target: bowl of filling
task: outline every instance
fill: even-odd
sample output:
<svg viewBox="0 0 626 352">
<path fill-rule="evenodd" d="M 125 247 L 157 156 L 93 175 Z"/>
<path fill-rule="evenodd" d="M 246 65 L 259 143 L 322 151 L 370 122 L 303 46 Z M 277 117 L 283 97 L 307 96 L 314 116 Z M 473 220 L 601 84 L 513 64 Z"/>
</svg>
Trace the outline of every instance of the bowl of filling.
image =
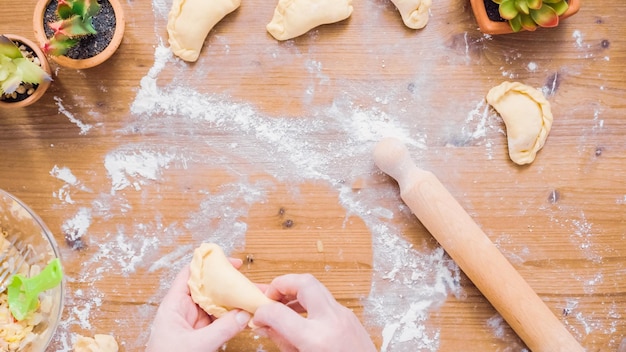
<svg viewBox="0 0 626 352">
<path fill-rule="evenodd" d="M 34 351 L 46 351 L 59 324 L 63 309 L 64 291 L 59 249 L 53 235 L 44 223 L 28 206 L 12 195 L 0 189 L 0 351 Z"/>
</svg>

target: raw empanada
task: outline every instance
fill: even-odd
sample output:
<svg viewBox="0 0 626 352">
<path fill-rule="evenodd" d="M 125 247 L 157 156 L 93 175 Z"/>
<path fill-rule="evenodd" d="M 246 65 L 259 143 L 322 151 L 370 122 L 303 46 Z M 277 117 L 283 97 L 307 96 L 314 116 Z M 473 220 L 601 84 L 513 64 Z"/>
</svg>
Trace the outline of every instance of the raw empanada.
<svg viewBox="0 0 626 352">
<path fill-rule="evenodd" d="M 427 25 L 429 18 L 429 11 L 432 4 L 432 0 L 392 0 L 392 1 L 400 13 L 404 23 L 408 27 L 414 29 L 421 29 Z"/>
<path fill-rule="evenodd" d="M 511 160 L 520 165 L 531 163 L 535 158 L 536 154 L 543 146 L 552 126 L 553 117 L 549 103 L 541 92 L 536 89 L 518 82 L 504 82 L 489 91 L 486 98 L 488 103 L 493 106 L 503 119 L 506 126 L 509 154 Z"/>
<path fill-rule="evenodd" d="M 119 349 L 118 345 L 114 337 L 110 335 L 100 334 L 95 334 L 93 338 L 79 335 L 78 339 L 73 346 L 73 352 L 117 352 Z"/>
<path fill-rule="evenodd" d="M 168 40 L 171 51 L 185 61 L 195 62 L 198 58 L 204 42 L 211 29 L 225 16 L 235 10 L 240 6 L 241 0 L 174 0 L 168 16 L 168 20 L 167 29 L 169 38 Z"/>
<path fill-rule="evenodd" d="M 299 36 L 320 25 L 338 22 L 343 20 L 349 17 L 353 11 L 352 0 L 279 0 L 274 12 L 273 18 L 266 28 L 271 35 L 278 40 L 287 40 Z"/>
<path fill-rule="evenodd" d="M 188 283 L 193 301 L 195 302 L 209 314 L 219 317 L 228 311 L 237 308 L 247 311 L 253 314 L 259 306 L 273 302 L 263 294 L 261 290 L 239 271 L 233 267 L 221 248 L 217 245 L 212 243 L 204 243 L 195 250 L 190 267 L 190 278 Z"/>
</svg>

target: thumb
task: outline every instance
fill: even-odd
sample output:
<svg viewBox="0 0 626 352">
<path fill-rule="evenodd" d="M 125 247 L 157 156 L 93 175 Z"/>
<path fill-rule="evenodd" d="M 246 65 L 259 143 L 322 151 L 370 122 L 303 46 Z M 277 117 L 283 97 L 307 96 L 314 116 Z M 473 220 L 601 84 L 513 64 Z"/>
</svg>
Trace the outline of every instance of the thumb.
<svg viewBox="0 0 626 352">
<path fill-rule="evenodd" d="M 307 320 L 289 307 L 280 303 L 271 303 L 260 306 L 256 311 L 252 322 L 254 326 L 261 327 L 268 327 L 291 344 L 297 347 L 302 341 L 302 332 L 306 330 Z"/>
<path fill-rule="evenodd" d="M 226 313 L 207 326 L 194 331 L 195 339 L 200 347 L 201 347 L 205 350 L 216 350 L 231 339 L 246 327 L 252 316 L 247 312 L 242 310 L 234 310 Z"/>
</svg>

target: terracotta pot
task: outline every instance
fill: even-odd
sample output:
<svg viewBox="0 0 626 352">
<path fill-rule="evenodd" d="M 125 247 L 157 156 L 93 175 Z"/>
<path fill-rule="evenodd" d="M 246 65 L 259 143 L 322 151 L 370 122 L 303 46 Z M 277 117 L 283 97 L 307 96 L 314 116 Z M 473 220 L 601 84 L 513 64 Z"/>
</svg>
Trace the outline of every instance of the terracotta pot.
<svg viewBox="0 0 626 352">
<path fill-rule="evenodd" d="M 484 0 L 470 0 L 470 1 L 474 15 L 481 31 L 486 34 L 503 34 L 514 33 L 509 24 L 508 21 L 502 22 L 492 21 L 488 18 L 484 3 Z M 580 0 L 568 0 L 568 9 L 564 14 L 560 16 L 560 21 L 577 13 L 580 7 Z"/>
<path fill-rule="evenodd" d="M 64 56 L 50 56 L 52 60 L 62 66 L 77 69 L 84 69 L 94 67 L 101 64 L 113 55 L 121 44 L 124 35 L 125 25 L 125 17 L 121 3 L 117 0 L 107 0 L 111 5 L 115 14 L 116 20 L 116 26 L 112 40 L 106 48 L 98 54 L 92 57 L 81 59 L 75 59 Z M 45 12 L 50 0 L 39 0 L 35 7 L 33 21 L 34 32 L 36 38 L 42 47 L 48 40 L 44 29 L 47 25 L 44 21 Z"/>
<path fill-rule="evenodd" d="M 33 94 L 23 100 L 15 102 L 11 102 L 0 100 L 0 108 L 19 108 L 31 105 L 41 98 L 49 87 L 51 82 L 49 81 L 45 81 L 38 85 Z M 38 58 L 41 64 L 42 69 L 50 75 L 52 74 L 50 66 L 43 51 L 38 46 L 36 43 L 22 36 L 10 34 L 3 34 L 9 39 L 14 42 L 18 42 L 30 48 Z"/>
</svg>

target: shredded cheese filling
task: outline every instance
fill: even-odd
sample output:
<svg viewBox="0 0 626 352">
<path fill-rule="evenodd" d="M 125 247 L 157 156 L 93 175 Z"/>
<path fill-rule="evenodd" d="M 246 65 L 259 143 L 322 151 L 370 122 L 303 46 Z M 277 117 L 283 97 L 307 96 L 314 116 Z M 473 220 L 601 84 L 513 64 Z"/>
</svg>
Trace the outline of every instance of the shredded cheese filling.
<svg viewBox="0 0 626 352">
<path fill-rule="evenodd" d="M 14 352 L 19 351 L 28 351 L 27 347 L 40 335 L 33 330 L 41 323 L 46 321 L 46 317 L 49 316 L 52 306 L 52 297 L 44 294 L 40 296 L 39 307 L 33 312 L 29 314 L 21 321 L 15 320 L 9 309 L 7 291 L 0 293 L 0 351 Z M 3 231 L 0 237 L 0 254 L 8 253 L 8 256 L 14 256 L 15 249 L 6 238 L 7 234 Z M 41 269 L 38 265 L 31 265 L 25 264 L 20 268 L 19 273 L 31 277 L 38 274 Z M 8 265 L 5 261 L 2 265 Z"/>
</svg>

